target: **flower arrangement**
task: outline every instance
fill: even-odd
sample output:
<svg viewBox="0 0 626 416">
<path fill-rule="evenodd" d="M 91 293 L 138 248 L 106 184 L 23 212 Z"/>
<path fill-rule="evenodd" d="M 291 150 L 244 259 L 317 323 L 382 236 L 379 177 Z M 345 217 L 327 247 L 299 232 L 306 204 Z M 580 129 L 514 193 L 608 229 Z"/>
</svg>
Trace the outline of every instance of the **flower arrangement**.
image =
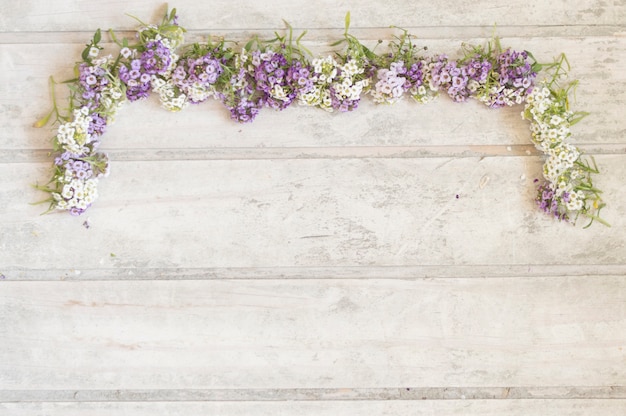
<svg viewBox="0 0 626 416">
<path fill-rule="evenodd" d="M 118 40 L 112 30 L 109 35 L 119 47 L 117 55 L 101 56 L 101 30 L 97 31 L 82 53 L 82 60 L 75 65 L 76 78 L 64 82 L 70 89 L 69 109 L 64 115 L 56 103 L 54 88 L 57 82 L 50 78 L 53 107 L 50 113 L 36 123 L 39 128 L 51 121 L 59 126 L 52 142 L 55 155 L 52 177 L 46 186 L 36 186 L 49 194 L 47 211 L 66 210 L 75 215 L 80 215 L 91 206 L 97 197 L 97 180 L 109 174 L 109 162 L 106 154 L 98 150 L 101 137 L 124 103 L 143 100 L 155 92 L 165 110 L 179 111 L 212 98 L 221 102 L 228 110 L 232 119 L 240 123 L 252 122 L 265 107 L 281 111 L 295 103 L 332 112 L 356 111 L 363 96 L 370 96 L 375 103 L 392 105 L 407 96 L 419 103 L 427 103 L 445 94 L 457 103 L 475 99 L 491 108 L 524 104 L 522 117 L 530 121 L 531 140 L 546 156 L 542 181 L 536 180 L 538 208 L 559 220 L 574 223 L 581 217 L 608 225 L 598 214 L 604 206 L 600 190 L 593 186 L 592 175 L 599 173 L 593 158 L 585 159 L 580 150 L 568 142 L 572 125 L 581 120 L 587 113 L 571 111 L 569 97 L 577 82 L 562 85 L 570 66 L 563 54 L 552 64 L 540 65 L 531 53 L 502 47 L 497 38 L 479 46 L 463 45 L 460 59 L 452 59 L 446 54 L 427 55 L 413 43 L 413 37 L 405 30 L 391 40 L 387 52 L 375 53 L 349 33 L 350 15 L 346 15 L 344 37 L 331 46 L 345 45 L 344 49 L 327 56 L 315 57 L 299 43 L 304 33 L 294 40 L 292 28 L 288 25 L 288 35 L 265 41 L 255 38 L 236 51 L 236 44 L 222 40 L 184 45 L 184 29 L 178 23 L 175 9 L 165 15 L 159 24 L 141 23 L 134 40 Z M 537 82 L 540 73 L 549 75 L 547 79 Z"/>
</svg>

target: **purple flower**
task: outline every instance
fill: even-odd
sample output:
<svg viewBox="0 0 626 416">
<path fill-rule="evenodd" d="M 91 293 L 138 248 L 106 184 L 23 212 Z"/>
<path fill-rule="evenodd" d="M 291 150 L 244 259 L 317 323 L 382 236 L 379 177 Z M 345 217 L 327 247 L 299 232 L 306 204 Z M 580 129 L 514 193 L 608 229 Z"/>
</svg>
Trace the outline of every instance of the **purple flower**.
<svg viewBox="0 0 626 416">
<path fill-rule="evenodd" d="M 545 183 L 539 184 L 537 188 L 537 193 L 536 202 L 540 210 L 562 221 L 569 221 L 569 217 L 567 213 L 567 209 L 564 204 L 569 201 L 569 193 L 563 193 L 560 198 L 555 195 L 552 185 L 546 181 Z M 538 180 L 534 181 L 538 183 Z"/>
<path fill-rule="evenodd" d="M 82 215 L 91 204 L 88 204 L 87 208 L 83 209 L 82 209 L 75 207 L 70 208 L 69 213 L 73 216 L 78 216 Z"/>
<path fill-rule="evenodd" d="M 91 120 L 88 131 L 91 136 L 101 136 L 105 132 L 107 124 L 107 120 L 106 116 L 96 113 L 91 113 Z"/>
</svg>

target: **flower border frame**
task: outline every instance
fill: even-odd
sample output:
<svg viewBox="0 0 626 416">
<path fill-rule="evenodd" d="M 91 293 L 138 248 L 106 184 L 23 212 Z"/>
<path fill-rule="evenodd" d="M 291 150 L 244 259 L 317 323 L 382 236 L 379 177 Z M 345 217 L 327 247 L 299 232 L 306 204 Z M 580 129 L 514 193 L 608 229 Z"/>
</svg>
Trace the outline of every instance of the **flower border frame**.
<svg viewBox="0 0 626 416">
<path fill-rule="evenodd" d="M 281 111 L 293 103 L 334 112 L 356 111 L 363 96 L 369 95 L 376 104 L 393 104 L 407 96 L 422 104 L 427 103 L 444 94 L 459 103 L 475 99 L 492 108 L 523 105 L 522 118 L 530 121 L 531 141 L 546 157 L 543 169 L 543 180 L 535 179 L 537 189 L 535 200 L 539 209 L 559 220 L 575 224 L 580 217 L 590 220 L 585 228 L 596 221 L 609 226 L 599 215 L 603 206 L 602 191 L 595 187 L 592 180 L 599 171 L 593 157 L 584 157 L 580 149 L 570 143 L 571 127 L 588 114 L 570 110 L 571 95 L 579 81 L 566 81 L 570 65 L 563 53 L 549 64 L 540 64 L 530 52 L 503 48 L 498 38 L 491 39 L 483 46 L 462 45 L 462 59 L 450 59 L 447 54 L 426 55 L 413 42 L 413 37 L 404 29 L 390 41 L 388 51 L 378 54 L 349 33 L 350 13 L 346 14 L 344 36 L 330 46 L 343 45 L 343 49 L 325 57 L 315 57 L 299 43 L 306 32 L 294 39 L 292 27 L 287 24 L 288 33 L 269 40 L 253 38 L 238 52 L 223 38 L 210 38 L 205 42 L 184 45 L 185 29 L 178 24 L 178 17 L 174 9 L 166 12 L 160 24 L 141 23 L 134 40 L 118 39 L 111 29 L 108 34 L 119 47 L 117 55 L 101 56 L 102 32 L 98 29 L 84 50 L 75 68 L 75 78 L 65 81 L 70 93 L 67 113 L 60 110 L 55 97 L 55 80 L 50 76 L 50 87 L 54 108 L 34 125 L 41 128 L 50 122 L 58 125 L 57 134 L 52 138 L 54 159 L 52 178 L 46 185 L 36 187 L 50 195 L 41 202 L 50 204 L 47 212 L 65 210 L 76 216 L 83 213 L 96 201 L 98 180 L 109 175 L 109 158 L 99 148 L 101 137 L 124 103 L 143 100 L 153 93 L 158 94 L 162 106 L 171 111 L 179 111 L 212 98 L 221 101 L 229 111 L 232 119 L 241 123 L 252 122 L 263 107 Z M 545 79 L 535 81 L 540 73 Z"/>
</svg>

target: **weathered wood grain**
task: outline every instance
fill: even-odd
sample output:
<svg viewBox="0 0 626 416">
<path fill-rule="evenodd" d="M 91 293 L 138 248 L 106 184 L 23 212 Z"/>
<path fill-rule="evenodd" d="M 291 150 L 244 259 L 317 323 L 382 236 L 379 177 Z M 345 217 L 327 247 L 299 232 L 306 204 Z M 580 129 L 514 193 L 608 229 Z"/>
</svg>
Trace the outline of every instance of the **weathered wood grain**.
<svg viewBox="0 0 626 416">
<path fill-rule="evenodd" d="M 286 18 L 294 27 L 310 28 L 329 27 L 343 29 L 345 12 L 351 11 L 353 25 L 357 27 L 384 27 L 395 25 L 402 27 L 419 26 L 452 26 L 535 25 L 553 26 L 558 25 L 584 26 L 589 25 L 623 25 L 626 18 L 626 5 L 621 1 L 577 0 L 565 2 L 546 2 L 539 0 L 516 3 L 501 0 L 464 3 L 450 1 L 432 2 L 396 1 L 391 8 L 389 2 L 380 0 L 370 1 L 366 4 L 356 0 L 338 2 L 327 0 L 313 2 L 291 1 L 267 1 L 261 3 L 249 0 L 222 2 L 198 3 L 191 0 L 179 0 L 168 5 L 179 10 L 181 24 L 190 29 L 211 27 L 223 29 L 240 28 L 244 27 L 274 29 Z M 0 31 L 46 31 L 91 30 L 98 27 L 107 28 L 135 28 L 136 22 L 123 14 L 128 13 L 146 21 L 160 20 L 166 9 L 162 1 L 132 1 L 109 0 L 97 3 L 71 0 L 60 0 L 50 3 L 30 0 L 3 7 L 0 22 Z"/>
<path fill-rule="evenodd" d="M 145 403 L 141 402 L 129 403 L 7 403 L 0 404 L 0 411 L 12 416 L 108 416 L 112 415 L 139 416 L 174 414 L 184 414 L 190 416 L 218 415 L 225 416 L 263 416 L 290 415 L 313 416 L 325 415 L 342 416 L 366 415 L 379 416 L 416 414 L 432 416 L 539 416 L 552 415 L 585 416 L 589 415 L 622 416 L 626 400 L 541 400 L 475 401 L 466 400 L 450 401 L 398 401 L 372 400 L 368 401 L 325 402 L 269 402 L 182 403 L 176 402 Z"/>
<path fill-rule="evenodd" d="M 174 389 L 337 388 L 439 387 L 546 386 L 620 386 L 626 376 L 626 280 L 621 276 L 594 277 L 391 280 L 291 280 L 80 282 L 0 282 L 0 336 L 4 344 L 0 351 L 0 388 L 8 390 Z"/>
<path fill-rule="evenodd" d="M 547 414 L 556 414 L 572 416 L 582 416 L 592 414 L 601 414 L 607 416 L 621 416 L 626 402 L 621 400 L 605 401 L 580 400 L 562 401 L 551 400 L 529 401 L 520 400 L 500 403 L 473 401 L 439 402 L 402 402 L 376 401 L 360 402 L 258 403 L 131 403 L 100 403 L 78 404 L 53 403 L 35 404 L 28 403 L 20 404 L 7 404 L 3 406 L 11 415 L 18 416 L 39 415 L 43 414 L 51 416 L 77 416 L 82 415 L 97 416 L 122 415 L 135 416 L 182 413 L 192 416 L 196 415 L 217 414 L 225 416 L 264 415 L 323 415 L 349 416 L 361 414 L 376 415 L 404 415 L 418 412 L 424 415 L 449 416 L 499 416 L 504 414 L 512 416 L 543 416 Z"/>
<path fill-rule="evenodd" d="M 364 159 L 303 159 L 285 160 L 114 162 L 112 176 L 100 182 L 100 198 L 83 219 L 57 213 L 39 217 L 45 206 L 28 206 L 46 195 L 27 186 L 46 177 L 46 164 L 0 164 L 0 180 L 6 202 L 0 205 L 0 223 L 2 227 L 0 259 L 4 275 L 27 274 L 29 269 L 50 270 L 50 277 L 72 270 L 101 269 L 260 267 L 459 265 L 620 265 L 626 256 L 623 212 L 625 203 L 619 196 L 626 167 L 623 156 L 603 156 L 596 158 L 603 173 L 596 184 L 606 192 L 609 208 L 603 212 L 613 228 L 597 225 L 587 230 L 555 222 L 536 209 L 533 200 L 534 179 L 542 167 L 539 158 L 524 157 L 490 158 Z M 87 220 L 90 228 L 81 225 Z"/>
<path fill-rule="evenodd" d="M 449 401 L 460 400 L 565 400 L 603 400 L 607 399 L 614 400 L 626 399 L 626 386 L 597 386 L 593 387 L 569 386 L 538 386 L 536 387 L 402 387 L 380 388 L 301 388 L 279 389 L 274 388 L 234 389 L 169 389 L 147 390 L 130 389 L 120 390 L 0 390 L 0 403 L 35 402 L 39 403 L 54 402 L 74 402 L 87 404 L 91 402 L 177 402 L 181 403 L 196 402 L 282 402 L 292 401 L 307 402 L 398 400 L 405 401 L 445 400 Z"/>
</svg>

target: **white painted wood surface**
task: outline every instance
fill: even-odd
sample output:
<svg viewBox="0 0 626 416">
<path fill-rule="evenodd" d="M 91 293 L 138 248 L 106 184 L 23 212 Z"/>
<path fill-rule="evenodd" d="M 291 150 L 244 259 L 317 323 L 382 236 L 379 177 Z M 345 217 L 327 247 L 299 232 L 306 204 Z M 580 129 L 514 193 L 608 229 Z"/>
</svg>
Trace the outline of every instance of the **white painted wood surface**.
<svg viewBox="0 0 626 416">
<path fill-rule="evenodd" d="M 589 0 L 518 3 L 501 1 L 457 2 L 411 2 L 301 1 L 174 2 L 191 41 L 216 33 L 237 41 L 283 29 L 282 18 L 299 30 L 307 29 L 306 46 L 323 53 L 342 35 L 345 11 L 351 11 L 353 33 L 367 43 L 392 36 L 391 24 L 407 28 L 431 51 L 455 53 L 463 40 L 478 43 L 491 36 L 495 24 L 504 44 L 531 51 L 543 62 L 564 51 L 572 64 L 572 77 L 580 79 L 574 108 L 593 113 L 574 128 L 574 143 L 594 155 L 602 172 L 597 181 L 609 206 L 603 213 L 612 228 L 595 225 L 587 230 L 553 222 L 534 209 L 532 180 L 540 174 L 542 159 L 529 143 L 528 125 L 519 117 L 520 108 L 491 111 L 475 103 L 455 104 L 444 98 L 423 107 L 407 101 L 378 107 L 366 101 L 356 113 L 339 115 L 296 106 L 278 114 L 265 109 L 252 125 L 235 125 L 221 106 L 214 102 L 170 115 L 153 100 L 127 105 L 103 138 L 103 147 L 112 157 L 113 174 L 99 185 L 100 198 L 84 218 L 60 214 L 40 216 L 41 206 L 28 205 L 43 196 L 29 185 L 48 179 L 51 129 L 32 129 L 33 122 L 49 108 L 47 78 L 65 79 L 95 28 L 129 31 L 136 25 L 124 12 L 148 21 L 161 17 L 164 4 L 150 1 L 32 1 L 0 3 L 0 415 L 152 415 L 156 414 L 389 415 L 624 415 L 626 411 L 626 251 L 624 180 L 626 176 L 626 73 L 626 3 Z"/>
</svg>

